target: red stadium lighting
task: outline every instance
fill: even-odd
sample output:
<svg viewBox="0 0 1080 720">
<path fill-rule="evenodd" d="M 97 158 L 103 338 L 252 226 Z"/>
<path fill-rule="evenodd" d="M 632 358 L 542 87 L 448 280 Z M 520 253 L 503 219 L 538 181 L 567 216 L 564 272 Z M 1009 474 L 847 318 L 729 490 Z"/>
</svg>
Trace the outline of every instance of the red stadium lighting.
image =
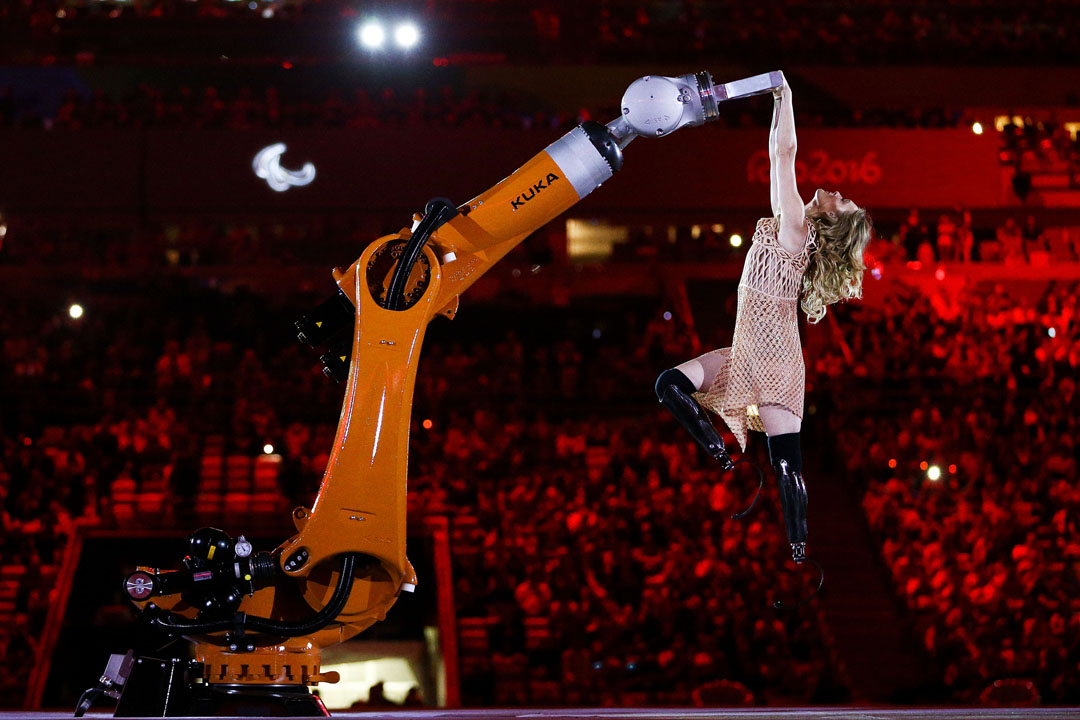
<svg viewBox="0 0 1080 720">
<path fill-rule="evenodd" d="M 897 467 L 897 461 L 895 458 L 891 458 L 888 462 L 888 467 L 892 469 Z"/>
<path fill-rule="evenodd" d="M 927 461 L 924 461 L 920 463 L 920 469 L 924 471 L 928 470 L 929 464 Z"/>
<path fill-rule="evenodd" d="M 427 430 L 430 430 L 433 426 L 433 422 L 429 419 L 425 419 L 422 423 L 422 427 Z"/>
<path fill-rule="evenodd" d="M 948 467 L 948 472 L 951 474 L 955 474 L 957 471 L 957 465 L 951 463 Z"/>
</svg>

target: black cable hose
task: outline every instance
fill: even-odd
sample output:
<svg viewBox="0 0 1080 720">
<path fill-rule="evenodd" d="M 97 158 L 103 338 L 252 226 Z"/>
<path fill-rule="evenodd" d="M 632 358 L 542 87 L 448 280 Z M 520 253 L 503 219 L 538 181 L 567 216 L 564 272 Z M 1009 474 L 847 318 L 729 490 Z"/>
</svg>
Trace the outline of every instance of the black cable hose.
<svg viewBox="0 0 1080 720">
<path fill-rule="evenodd" d="M 341 571 L 335 591 L 327 605 L 307 620 L 298 623 L 274 621 L 266 618 L 239 613 L 232 618 L 213 621 L 204 621 L 181 618 L 171 614 L 167 617 L 159 616 L 151 619 L 151 624 L 169 633 L 204 634 L 226 631 L 247 630 L 273 635 L 293 637 L 309 634 L 318 631 L 335 619 L 343 610 L 351 593 L 358 554 L 349 554 L 344 556 Z"/>
<path fill-rule="evenodd" d="M 447 200 L 439 198 L 429 202 L 424 216 L 406 244 L 405 248 L 392 276 L 387 292 L 386 308 L 390 310 L 402 310 L 404 303 L 404 292 L 407 280 L 424 246 L 433 233 L 456 213 L 456 209 Z"/>
<path fill-rule="evenodd" d="M 755 506 L 760 496 L 764 483 L 764 474 L 759 465 L 748 458 L 743 458 L 733 463 L 732 468 L 740 464 L 748 464 L 757 472 L 759 479 L 758 487 L 755 495 L 749 506 L 741 512 L 732 515 L 730 519 L 741 519 L 748 515 Z"/>
<path fill-rule="evenodd" d="M 323 628 L 337 617 L 343 610 L 349 598 L 353 584 L 353 576 L 358 554 L 349 554 L 344 557 L 338 584 L 330 601 L 325 607 L 306 621 L 299 623 L 280 622 L 260 617 L 247 617 L 246 626 L 252 630 L 269 634 L 278 634 L 292 637 L 310 634 Z"/>
</svg>

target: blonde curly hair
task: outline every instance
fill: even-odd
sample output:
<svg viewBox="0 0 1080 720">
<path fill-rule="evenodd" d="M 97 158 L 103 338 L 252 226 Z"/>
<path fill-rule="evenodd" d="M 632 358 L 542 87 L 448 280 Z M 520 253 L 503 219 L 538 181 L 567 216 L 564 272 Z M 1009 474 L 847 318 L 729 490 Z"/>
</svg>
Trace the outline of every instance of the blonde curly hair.
<svg viewBox="0 0 1080 720">
<path fill-rule="evenodd" d="M 866 268 L 863 261 L 863 255 L 872 237 L 873 225 L 870 215 L 863 207 L 854 211 L 838 214 L 831 218 L 827 213 L 808 212 L 807 216 L 813 223 L 817 231 L 817 249 L 811 254 L 803 282 L 801 306 L 811 324 L 816 324 L 825 316 L 828 305 L 839 301 L 862 297 L 862 280 Z"/>
</svg>

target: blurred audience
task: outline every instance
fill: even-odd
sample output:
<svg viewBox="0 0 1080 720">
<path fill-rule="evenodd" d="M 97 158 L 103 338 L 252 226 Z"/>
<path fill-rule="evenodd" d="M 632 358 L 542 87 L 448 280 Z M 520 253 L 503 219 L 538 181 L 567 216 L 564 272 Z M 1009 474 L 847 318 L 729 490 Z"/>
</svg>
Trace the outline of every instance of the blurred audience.
<svg viewBox="0 0 1080 720">
<path fill-rule="evenodd" d="M 462 657 L 465 696 L 470 704 L 686 704 L 719 691 L 762 701 L 804 703 L 836 688 L 843 676 L 818 608 L 776 617 L 765 603 L 801 581 L 784 570 L 782 530 L 771 489 L 762 511 L 743 523 L 728 518 L 745 500 L 740 483 L 721 477 L 655 403 L 650 384 L 657 369 L 692 354 L 688 331 L 653 302 L 623 297 L 587 308 L 539 308 L 509 294 L 470 312 L 473 322 L 431 326 L 417 380 L 408 501 L 411 513 L 451 516 L 456 602 L 461 624 L 477 630 Z M 842 342 L 808 346 L 809 407 L 832 424 L 837 448 L 919 635 L 957 699 L 971 699 L 997 678 L 1031 677 L 1043 698 L 1075 703 L 1078 609 L 1073 595 L 1080 548 L 1074 547 L 1076 380 L 1080 357 L 1075 284 L 1035 283 L 1022 296 L 996 285 L 895 291 L 878 302 L 837 307 Z M 93 287 L 64 286 L 88 307 L 77 320 L 31 293 L 10 298 L 0 319 L 0 419 L 8 430 L 0 440 L 1 608 L 7 618 L 0 641 L 12 656 L 33 654 L 50 601 L 56 569 L 78 524 L 194 526 L 222 508 L 205 507 L 209 460 L 258 457 L 268 443 L 280 457 L 272 492 L 292 503 L 310 503 L 328 458 L 341 393 L 285 331 L 295 308 L 316 304 L 304 293 L 263 298 L 225 281 L 219 290 L 165 275 Z M 282 519 L 268 511 L 246 510 L 251 523 Z"/>
<path fill-rule="evenodd" d="M 1080 502 L 1075 482 L 1080 335 L 1077 331 L 1077 283 L 1048 283 L 1017 296 L 996 285 L 894 297 L 882 308 L 852 307 L 841 321 L 853 360 L 845 362 L 841 353 L 822 352 L 812 364 L 819 391 L 828 394 L 839 453 L 854 488 L 862 488 L 864 509 L 920 639 L 939 664 L 945 682 L 959 700 L 974 701 L 991 682 L 1005 678 L 1030 679 L 1045 702 L 1077 703 L 1077 662 L 1080 657 L 1080 603 L 1075 592 L 1080 555 L 1075 518 Z M 896 382 L 906 397 L 888 391 Z"/>
<path fill-rule="evenodd" d="M 638 61 L 644 55 L 687 61 L 714 57 L 717 47 L 747 63 L 770 59 L 778 52 L 796 62 L 819 62 L 824 55 L 843 63 L 909 63 L 915 58 L 962 63 L 1061 63 L 1076 58 L 1080 46 L 1066 1 L 1020 5 L 1000 0 L 900 6 L 880 0 L 869 2 L 844 1 L 831 6 L 827 24 L 816 6 L 789 2 L 764 5 L 748 1 L 671 4 L 640 1 L 612 3 L 568 3 L 551 0 L 524 5 L 457 1 L 404 3 L 404 10 L 425 26 L 440 28 L 443 52 L 480 54 L 505 61 L 534 60 L 539 53 L 547 62 L 583 63 Z M 284 25 L 298 29 L 357 20 L 356 7 L 342 0 L 257 0 L 253 2 L 154 0 L 139 1 L 27 0 L 0 5 L 0 19 L 23 28 L 35 52 L 130 53 L 138 44 L 113 47 L 94 41 L 98 23 L 109 22 L 133 25 L 159 23 L 165 20 Z M 329 42 L 318 50 L 323 54 L 343 54 L 344 50 Z M 61 41 L 71 34 L 80 41 L 70 46 Z"/>
</svg>

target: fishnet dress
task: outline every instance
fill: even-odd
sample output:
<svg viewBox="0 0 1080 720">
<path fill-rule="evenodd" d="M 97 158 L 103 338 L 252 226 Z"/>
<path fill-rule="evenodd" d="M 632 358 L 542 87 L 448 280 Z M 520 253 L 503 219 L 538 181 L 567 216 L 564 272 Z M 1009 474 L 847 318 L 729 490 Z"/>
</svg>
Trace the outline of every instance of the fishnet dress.
<svg viewBox="0 0 1080 720">
<path fill-rule="evenodd" d="M 723 418 L 745 453 L 748 430 L 766 431 L 757 408 L 770 405 L 783 407 L 801 419 L 803 415 L 805 388 L 805 370 L 797 323 L 797 312 L 802 281 L 816 237 L 816 228 L 807 220 L 807 235 L 803 252 L 793 256 L 778 241 L 779 218 L 762 218 L 756 225 L 738 289 L 738 306 L 732 346 L 711 352 L 720 362 L 720 369 L 707 392 L 694 394 L 701 404 Z"/>
</svg>

